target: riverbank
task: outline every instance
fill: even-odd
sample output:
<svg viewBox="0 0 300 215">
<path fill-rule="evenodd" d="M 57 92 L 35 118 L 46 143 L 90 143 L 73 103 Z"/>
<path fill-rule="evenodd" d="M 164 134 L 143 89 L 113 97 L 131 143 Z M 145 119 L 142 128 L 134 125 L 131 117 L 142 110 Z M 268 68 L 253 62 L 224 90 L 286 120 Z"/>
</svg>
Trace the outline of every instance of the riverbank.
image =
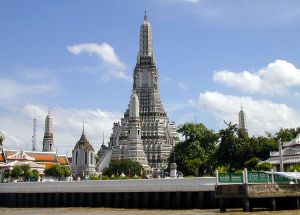
<svg viewBox="0 0 300 215">
<path fill-rule="evenodd" d="M 80 215 L 84 214 L 93 215 L 129 215 L 127 214 L 134 215 L 141 215 L 139 214 L 148 215 L 166 215 L 170 214 L 183 215 L 218 215 L 222 214 L 229 215 L 285 215 L 291 215 L 300 214 L 300 210 L 295 210 L 273 211 L 266 211 L 254 210 L 253 212 L 247 213 L 239 209 L 232 209 L 225 213 L 221 213 L 218 209 L 206 210 L 197 209 L 187 210 L 151 210 L 129 209 L 124 209 L 102 208 L 78 208 L 72 207 L 74 208 L 0 208 L 0 214 L 3 215 Z"/>
</svg>

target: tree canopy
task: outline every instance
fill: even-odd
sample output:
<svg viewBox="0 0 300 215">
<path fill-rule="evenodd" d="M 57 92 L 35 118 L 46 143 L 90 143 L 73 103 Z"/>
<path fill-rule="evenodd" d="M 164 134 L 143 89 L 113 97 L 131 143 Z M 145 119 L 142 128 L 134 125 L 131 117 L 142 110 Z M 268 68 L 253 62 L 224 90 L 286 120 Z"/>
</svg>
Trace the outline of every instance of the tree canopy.
<svg viewBox="0 0 300 215">
<path fill-rule="evenodd" d="M 213 170 L 213 157 L 216 147 L 217 142 L 220 136 L 212 130 L 207 129 L 202 123 L 198 124 L 191 123 L 187 123 L 179 127 L 178 132 L 182 134 L 185 140 L 175 145 L 174 149 L 169 158 L 169 163 L 173 163 L 173 157 L 176 157 L 176 162 L 178 170 L 186 176 L 201 176 L 207 174 L 211 174 Z"/>
<path fill-rule="evenodd" d="M 250 170 L 270 170 L 273 166 L 268 163 L 262 163 L 262 161 L 268 159 L 271 151 L 278 151 L 278 141 L 280 138 L 284 141 L 288 141 L 296 137 L 299 132 L 299 129 L 290 128 L 286 129 L 281 128 L 275 135 L 266 133 L 266 136 L 256 136 L 248 137 L 248 135 L 241 135 L 241 131 L 236 124 L 228 123 L 225 122 L 226 127 L 218 132 L 216 132 L 207 128 L 203 124 L 187 123 L 179 127 L 178 132 L 182 134 L 184 141 L 179 142 L 174 148 L 169 159 L 169 164 L 173 162 L 175 152 L 177 168 L 181 172 L 186 176 L 200 176 L 209 174 L 212 175 L 215 169 L 222 171 L 228 171 L 232 172 L 244 169 L 246 166 Z"/>
<path fill-rule="evenodd" d="M 57 164 L 55 165 L 54 165 L 50 167 L 45 169 L 45 171 L 44 171 L 46 175 L 50 176 L 59 180 L 63 180 L 68 177 L 72 174 L 70 170 L 67 166 Z"/>
<path fill-rule="evenodd" d="M 107 176 L 111 177 L 110 176 L 114 175 L 118 176 L 123 173 L 127 176 L 130 177 L 136 176 L 134 175 L 140 176 L 144 174 L 144 169 L 142 165 L 139 162 L 128 159 L 121 159 L 119 160 L 115 160 L 111 162 L 110 163 L 108 167 L 103 170 L 103 175 Z"/>
<path fill-rule="evenodd" d="M 28 181 L 37 181 L 39 177 L 39 175 L 38 171 L 34 169 L 32 170 L 30 166 L 28 164 L 24 164 L 22 165 L 18 165 L 14 166 L 12 170 L 11 171 L 10 175 L 13 179 L 17 179 L 23 181 L 23 182 Z"/>
</svg>

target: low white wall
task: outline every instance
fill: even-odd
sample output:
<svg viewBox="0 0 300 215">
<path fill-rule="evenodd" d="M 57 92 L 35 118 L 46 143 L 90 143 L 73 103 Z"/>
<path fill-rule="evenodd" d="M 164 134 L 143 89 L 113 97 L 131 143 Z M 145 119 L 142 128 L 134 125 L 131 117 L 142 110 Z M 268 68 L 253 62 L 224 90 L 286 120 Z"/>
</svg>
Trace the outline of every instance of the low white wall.
<svg viewBox="0 0 300 215">
<path fill-rule="evenodd" d="M 200 178 L 191 178 L 169 179 L 141 179 L 119 180 L 104 180 L 92 181 L 52 182 L 29 182 L 7 183 L 0 183 L 0 193 L 77 193 L 82 192 L 86 193 L 93 192 L 170 192 L 193 191 L 214 191 L 216 181 L 215 177 L 202 177 Z"/>
</svg>

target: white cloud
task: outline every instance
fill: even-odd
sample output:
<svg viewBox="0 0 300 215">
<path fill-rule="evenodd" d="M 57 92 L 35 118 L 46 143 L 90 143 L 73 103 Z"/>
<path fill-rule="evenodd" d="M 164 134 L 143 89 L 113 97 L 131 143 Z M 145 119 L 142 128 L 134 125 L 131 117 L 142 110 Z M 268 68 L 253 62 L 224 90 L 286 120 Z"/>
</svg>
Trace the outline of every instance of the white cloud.
<svg viewBox="0 0 300 215">
<path fill-rule="evenodd" d="M 177 83 L 177 84 L 180 89 L 185 91 L 189 89 L 189 85 L 187 83 L 183 82 L 181 82 Z"/>
<path fill-rule="evenodd" d="M 220 71 L 215 72 L 213 78 L 215 82 L 222 84 L 226 86 L 236 88 L 244 92 L 249 93 L 258 93 L 274 95 L 284 95 L 288 93 L 290 87 L 296 86 L 300 86 L 300 69 L 296 68 L 293 64 L 288 62 L 284 60 L 277 60 L 271 63 L 267 66 L 255 72 L 246 71 L 240 72 L 234 72 L 226 70 Z"/>
<path fill-rule="evenodd" d="M 108 44 L 106 43 L 99 44 L 93 43 L 86 43 L 82 44 L 76 44 L 71 46 L 67 46 L 68 51 L 75 55 L 84 54 L 94 55 L 100 58 L 106 68 L 105 70 L 106 70 L 105 74 L 103 74 L 103 78 L 106 80 L 111 80 L 109 79 L 113 78 L 130 81 L 132 79 L 131 78 L 124 70 L 126 66 L 125 65 L 119 58 L 115 52 L 114 48 Z"/>
<path fill-rule="evenodd" d="M 193 106 L 209 113 L 213 115 L 220 124 L 220 126 L 224 126 L 223 120 L 228 122 L 232 122 L 238 124 L 238 113 L 240 109 L 241 103 L 243 106 L 243 108 L 246 114 L 248 129 L 251 134 L 263 134 L 267 131 L 269 132 L 273 132 L 277 131 L 280 127 L 298 127 L 300 124 L 300 113 L 285 104 L 281 104 L 275 103 L 271 101 L 265 100 L 256 100 L 250 97 L 241 97 L 229 95 L 225 95 L 218 92 L 212 92 L 208 91 L 200 94 L 198 100 L 191 100 L 190 102 Z"/>
<path fill-rule="evenodd" d="M 112 130 L 113 122 L 118 122 L 122 115 L 123 114 L 115 112 L 109 112 L 98 109 L 76 109 L 58 107 L 50 108 L 53 119 L 54 140 L 55 148 L 58 148 L 59 153 L 65 153 L 68 151 L 69 155 L 80 137 L 82 132 L 83 116 L 85 120 L 85 132 L 90 142 L 93 146 L 95 150 L 98 150 L 102 142 L 102 138 L 103 130 L 105 133 L 105 142 L 107 143 Z M 30 150 L 31 148 L 32 124 L 32 119 L 36 116 L 38 122 L 37 137 L 37 147 L 41 151 L 44 128 L 44 121 L 48 111 L 48 107 L 30 104 L 16 108 L 10 108 L 7 112 L 0 115 L 0 127 L 5 133 L 7 137 L 5 143 L 5 147 L 8 148 Z"/>
<path fill-rule="evenodd" d="M 10 79 L 0 78 L 0 101 L 5 101 L 10 99 L 14 99 L 14 100 L 19 96 L 27 95 L 30 94 L 35 95 L 39 95 L 45 93 L 49 93 L 54 92 L 58 90 L 58 85 L 52 82 L 36 84 L 24 83 L 14 80 Z"/>
</svg>

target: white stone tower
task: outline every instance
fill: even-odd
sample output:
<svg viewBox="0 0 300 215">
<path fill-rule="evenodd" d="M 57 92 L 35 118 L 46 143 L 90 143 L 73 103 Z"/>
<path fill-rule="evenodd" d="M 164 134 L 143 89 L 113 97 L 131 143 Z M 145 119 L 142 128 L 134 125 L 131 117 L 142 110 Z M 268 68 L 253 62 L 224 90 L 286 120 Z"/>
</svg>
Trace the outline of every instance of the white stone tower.
<svg viewBox="0 0 300 215">
<path fill-rule="evenodd" d="M 133 76 L 133 93 L 131 97 L 131 101 L 129 107 L 124 114 L 124 116 L 121 120 L 121 123 L 114 123 L 113 132 L 110 138 L 109 147 L 113 150 L 112 155 L 112 159 L 121 159 L 129 156 L 127 151 L 133 140 L 132 133 L 132 127 L 136 126 L 136 131 L 140 136 L 143 148 L 146 155 L 149 167 L 157 167 L 168 162 L 169 155 L 175 144 L 179 141 L 176 130 L 176 126 L 174 122 L 170 123 L 160 98 L 158 86 L 158 72 L 155 61 L 152 44 L 152 28 L 145 11 L 144 20 L 140 29 L 139 50 Z M 136 102 L 140 106 L 131 105 Z M 132 121 L 134 117 L 136 121 Z M 143 159 L 140 163 L 144 163 Z"/>
<path fill-rule="evenodd" d="M 239 113 L 239 128 L 242 134 L 248 136 L 248 132 L 246 126 L 246 115 L 244 111 L 243 112 L 243 108 L 241 105 L 241 109 Z"/>
<path fill-rule="evenodd" d="M 141 134 L 141 127 L 139 113 L 139 101 L 138 97 L 134 91 L 131 96 L 129 107 L 129 121 L 128 119 L 129 135 L 127 147 L 127 150 L 124 157 L 128 159 L 134 160 L 140 162 L 144 167 L 145 168 L 149 168 L 147 158 L 146 158 L 142 143 Z"/>
<path fill-rule="evenodd" d="M 43 151 L 53 151 L 53 133 L 52 126 L 53 120 L 50 115 L 50 109 L 47 116 L 46 115 L 45 124 L 45 131 L 43 141 Z"/>
</svg>

